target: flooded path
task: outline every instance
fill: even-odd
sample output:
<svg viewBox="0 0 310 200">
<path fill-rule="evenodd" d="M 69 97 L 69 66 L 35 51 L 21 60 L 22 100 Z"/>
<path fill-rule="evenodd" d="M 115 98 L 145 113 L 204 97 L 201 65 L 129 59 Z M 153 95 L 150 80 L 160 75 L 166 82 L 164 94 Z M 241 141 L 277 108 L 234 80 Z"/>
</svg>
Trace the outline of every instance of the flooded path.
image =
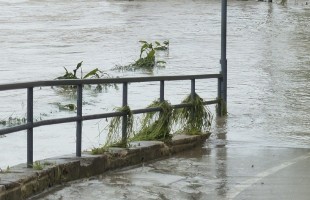
<svg viewBox="0 0 310 200">
<path fill-rule="evenodd" d="M 253 188 L 258 188 L 268 194 L 279 190 L 291 187 L 283 184 L 275 188 L 275 182 L 283 172 L 287 172 L 287 177 L 303 176 L 293 168 L 303 170 L 301 166 L 309 166 L 310 124 L 310 25 L 310 7 L 303 1 L 289 2 L 288 6 L 251 1 L 230 1 L 228 7 L 228 117 L 215 120 L 211 137 L 202 148 L 165 160 L 149 164 L 142 167 L 105 175 L 93 180 L 72 184 L 50 195 L 45 195 L 43 199 L 127 199 L 133 198 L 166 199 L 206 199 L 210 194 L 210 199 L 245 199 L 249 196 L 256 194 Z M 141 73 L 119 73 L 109 70 L 117 64 L 126 64 L 135 59 L 139 50 L 138 40 L 170 40 L 169 55 L 163 55 L 168 64 L 165 69 L 155 71 L 153 75 L 172 75 L 206 73 L 215 73 L 219 72 L 220 44 L 220 4 L 216 1 L 107 1 L 92 1 L 78 1 L 1 1 L 0 11 L 1 15 L 0 52 L 4 59 L 0 60 L 1 82 L 23 81 L 45 79 L 51 79 L 63 74 L 62 66 L 73 66 L 82 60 L 89 68 L 102 66 L 111 75 L 130 76 L 151 75 Z M 70 153 L 74 153 L 74 124 L 59 127 L 41 128 L 36 131 L 35 159 Z M 26 158 L 25 151 L 26 142 L 24 132 L 0 138 L 0 167 L 19 163 Z M 59 112 L 51 103 L 59 101 L 70 101 L 63 97 L 57 97 L 53 91 L 47 90 L 38 91 L 38 98 L 46 101 L 37 101 L 38 113 L 46 113 L 50 116 L 66 116 L 74 113 Z M 135 107 L 147 104 L 159 95 L 157 85 L 135 85 L 132 89 L 129 101 Z M 86 108 L 86 113 L 98 112 L 96 104 L 100 103 L 102 98 L 110 106 L 99 108 L 105 111 L 120 104 L 120 91 L 110 91 L 108 100 L 107 93 L 97 94 L 85 94 L 90 103 Z M 20 108 L 24 108 L 20 98 L 14 98 L 15 94 L 1 94 L 1 110 L 3 117 L 18 113 L 17 109 L 12 111 L 10 102 L 16 103 Z M 178 103 L 189 91 L 189 86 L 183 83 L 167 86 L 167 97 L 173 103 Z M 93 122 L 84 125 L 86 131 L 83 148 L 88 149 L 99 144 L 97 123 Z M 197 86 L 198 92 L 205 98 L 216 98 L 216 82 L 199 82 Z M 309 177 L 304 176 L 295 192 L 309 196 Z M 4 153 L 3 149 L 12 151 L 10 155 Z M 153 92 L 145 92 L 146 87 Z"/>
<path fill-rule="evenodd" d="M 98 199 L 102 200 L 133 199 L 157 199 L 168 200 L 176 199 L 185 200 L 192 199 L 194 200 L 217 199 L 294 199 L 307 200 L 309 196 L 310 176 L 308 172 L 308 168 L 310 164 L 310 149 L 291 149 L 264 147 L 256 147 L 239 144 L 234 147 L 220 145 L 214 146 L 207 143 L 205 147 L 196 149 L 165 160 L 159 161 L 130 169 L 126 169 L 122 171 L 112 172 L 86 180 L 70 183 L 34 198 L 31 200 L 44 199 L 48 200 L 69 199 L 83 199 L 87 200 Z"/>
</svg>

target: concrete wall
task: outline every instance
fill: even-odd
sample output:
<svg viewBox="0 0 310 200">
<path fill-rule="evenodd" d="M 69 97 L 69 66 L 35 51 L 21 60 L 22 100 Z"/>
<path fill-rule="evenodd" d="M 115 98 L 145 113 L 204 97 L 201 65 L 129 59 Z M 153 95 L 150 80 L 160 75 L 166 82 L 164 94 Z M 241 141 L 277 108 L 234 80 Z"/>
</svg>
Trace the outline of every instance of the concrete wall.
<svg viewBox="0 0 310 200">
<path fill-rule="evenodd" d="M 179 152 L 190 149 L 198 145 L 200 145 L 208 138 L 210 134 L 205 134 L 203 135 L 195 136 L 179 135 L 175 136 L 169 144 L 157 141 L 144 141 L 131 143 L 131 147 L 126 149 L 122 148 L 110 148 L 108 152 L 100 155 L 92 155 L 88 152 L 83 153 L 81 158 L 78 158 L 73 155 L 51 158 L 40 161 L 40 165 L 44 166 L 42 170 L 38 170 L 27 168 L 25 163 L 12 167 L 8 171 L 0 173 L 0 200 L 16 200 L 25 199 L 34 195 L 40 193 L 49 188 L 62 183 L 101 174 L 107 171 L 138 164 L 156 159 L 167 157 Z"/>
</svg>

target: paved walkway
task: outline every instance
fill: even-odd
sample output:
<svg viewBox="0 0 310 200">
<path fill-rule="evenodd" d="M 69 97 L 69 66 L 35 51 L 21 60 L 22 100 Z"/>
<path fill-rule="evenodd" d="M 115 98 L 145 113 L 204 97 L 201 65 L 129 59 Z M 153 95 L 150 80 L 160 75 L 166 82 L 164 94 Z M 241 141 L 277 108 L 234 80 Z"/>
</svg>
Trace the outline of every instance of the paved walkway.
<svg viewBox="0 0 310 200">
<path fill-rule="evenodd" d="M 253 143 L 236 142 L 228 142 L 219 138 L 211 138 L 204 146 L 168 159 L 146 164 L 135 168 L 109 173 L 92 179 L 70 184 L 63 188 L 59 188 L 49 193 L 33 199 L 97 199 L 165 199 L 202 199 L 242 199 L 246 200 L 251 199 L 285 199 L 308 200 L 310 195 L 310 175 L 309 171 L 310 165 L 310 149 L 286 148 L 260 146 Z"/>
</svg>

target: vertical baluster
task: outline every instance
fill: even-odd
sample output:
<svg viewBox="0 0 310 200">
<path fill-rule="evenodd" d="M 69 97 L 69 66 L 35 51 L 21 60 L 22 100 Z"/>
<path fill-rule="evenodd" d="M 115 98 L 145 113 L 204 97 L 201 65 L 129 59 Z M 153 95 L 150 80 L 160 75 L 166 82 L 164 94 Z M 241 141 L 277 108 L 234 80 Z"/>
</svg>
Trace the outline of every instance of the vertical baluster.
<svg viewBox="0 0 310 200">
<path fill-rule="evenodd" d="M 196 93 L 195 92 L 195 79 L 191 79 L 191 101 L 193 102 L 195 98 Z M 194 119 L 195 117 L 194 108 L 192 104 L 191 111 L 191 118 Z"/>
<path fill-rule="evenodd" d="M 195 97 L 195 79 L 191 79 L 191 95 L 192 101 Z"/>
<path fill-rule="evenodd" d="M 28 168 L 32 168 L 33 164 L 33 87 L 29 88 L 27 88 L 27 123 L 31 125 L 31 127 L 27 129 L 27 166 Z"/>
<path fill-rule="evenodd" d="M 76 122 L 76 155 L 77 157 L 81 157 L 82 141 L 82 105 L 83 89 L 83 85 L 78 85 L 77 88 L 77 117 L 79 118 Z"/>
<path fill-rule="evenodd" d="M 222 105 L 223 107 L 222 102 L 223 102 L 222 97 L 222 78 L 218 78 L 218 90 L 217 88 L 218 92 L 217 98 L 219 101 L 217 107 L 217 114 L 218 116 L 222 116 Z"/>
<path fill-rule="evenodd" d="M 163 102 L 164 100 L 164 84 L 165 86 L 164 80 L 161 80 L 160 83 L 160 102 Z"/>
<path fill-rule="evenodd" d="M 127 144 L 127 116 L 128 118 L 127 114 L 123 116 L 122 121 L 122 144 Z M 124 107 L 128 105 L 128 83 L 126 82 L 124 83 L 123 84 L 123 97 L 122 106 Z"/>
</svg>

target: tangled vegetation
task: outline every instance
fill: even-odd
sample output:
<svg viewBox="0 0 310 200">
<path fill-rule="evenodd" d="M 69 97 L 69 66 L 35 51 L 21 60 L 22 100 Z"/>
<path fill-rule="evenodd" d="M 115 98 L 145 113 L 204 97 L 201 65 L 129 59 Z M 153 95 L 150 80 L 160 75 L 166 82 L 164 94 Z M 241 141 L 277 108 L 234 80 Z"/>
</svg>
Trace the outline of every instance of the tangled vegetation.
<svg viewBox="0 0 310 200">
<path fill-rule="evenodd" d="M 201 133 L 209 131 L 212 123 L 213 116 L 211 112 L 207 107 L 203 105 L 203 100 L 196 92 L 193 98 L 190 94 L 182 101 L 182 103 L 187 104 L 191 104 L 191 106 L 178 109 L 177 108 L 174 112 L 174 117 L 173 117 L 176 121 L 177 124 L 181 125 L 180 133 L 181 132 L 187 134 L 194 135 L 201 134 Z"/>
<path fill-rule="evenodd" d="M 160 112 L 152 112 L 144 114 L 144 118 L 142 120 L 142 127 L 140 131 L 132 138 L 133 141 L 144 140 L 158 140 L 163 141 L 171 139 L 172 135 L 170 134 L 173 120 L 172 117 L 172 109 L 173 111 L 171 104 L 167 101 L 165 101 L 161 102 L 157 100 L 152 103 L 152 104 L 147 107 L 149 108 L 158 107 L 162 108 Z"/>
<path fill-rule="evenodd" d="M 155 44 L 146 42 L 147 41 L 139 41 L 141 44 L 139 59 L 135 61 L 135 62 L 128 65 L 122 66 L 116 66 L 115 69 L 117 70 L 134 71 L 139 70 L 143 70 L 148 72 L 152 72 L 153 71 L 155 67 L 164 67 L 164 66 L 166 62 L 161 60 L 156 59 L 156 51 L 165 51 L 169 49 L 169 41 L 164 41 L 162 45 L 159 41 L 155 41 Z"/>
<path fill-rule="evenodd" d="M 133 134 L 133 126 L 134 120 L 133 115 L 128 105 L 123 107 L 119 108 L 116 109 L 117 112 L 121 112 L 126 114 L 127 118 L 127 126 L 126 128 L 127 138 L 122 138 L 122 116 L 113 117 L 108 126 L 108 132 L 106 142 L 102 147 L 97 148 L 93 148 L 92 151 L 93 154 L 99 154 L 105 152 L 108 147 L 121 147 L 126 148 L 128 144 L 128 140 Z"/>
<path fill-rule="evenodd" d="M 159 108 L 162 110 L 146 113 L 141 120 L 141 129 L 134 134 L 133 133 L 133 115 L 128 106 L 116 109 L 120 112 L 126 113 L 127 119 L 127 138 L 122 139 L 121 131 L 122 132 L 121 128 L 122 116 L 116 117 L 112 119 L 108 127 L 108 135 L 106 143 L 101 147 L 92 149 L 92 154 L 100 154 L 106 151 L 108 147 L 128 147 L 128 141 L 145 141 L 149 140 L 168 141 L 172 138 L 171 130 L 175 124 L 179 129 L 178 133 L 193 135 L 199 135 L 209 131 L 211 127 L 213 116 L 209 109 L 203 104 L 203 100 L 196 92 L 193 98 L 190 94 L 181 102 L 184 104 L 189 104 L 189 106 L 182 108 L 173 109 L 172 105 L 167 101 L 162 101 L 157 100 L 147 107 L 150 108 Z"/>
</svg>

